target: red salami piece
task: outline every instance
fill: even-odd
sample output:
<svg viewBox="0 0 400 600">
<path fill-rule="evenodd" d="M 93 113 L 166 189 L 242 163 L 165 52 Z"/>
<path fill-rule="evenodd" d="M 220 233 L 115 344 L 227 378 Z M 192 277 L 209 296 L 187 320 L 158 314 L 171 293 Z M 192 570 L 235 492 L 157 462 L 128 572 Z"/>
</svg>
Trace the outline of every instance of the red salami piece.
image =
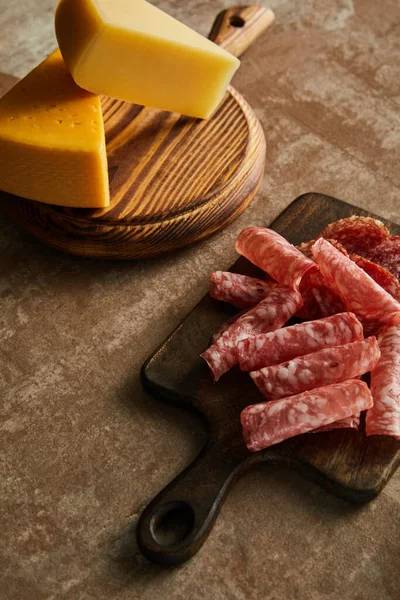
<svg viewBox="0 0 400 600">
<path fill-rule="evenodd" d="M 210 296 L 215 299 L 229 303 L 238 308 L 246 308 L 256 305 L 272 291 L 276 284 L 264 281 L 251 277 L 235 273 L 219 271 L 214 271 L 210 277 Z"/>
<path fill-rule="evenodd" d="M 384 331 L 379 337 L 379 344 L 381 351 L 381 358 L 377 366 L 371 374 L 371 391 L 374 401 L 374 406 L 367 412 L 366 421 L 366 432 L 367 436 L 380 434 L 381 435 L 388 435 L 400 440 L 400 326 L 393 326 Z"/>
<path fill-rule="evenodd" d="M 221 325 L 218 329 L 212 336 L 210 341 L 210 345 L 211 345 L 215 344 L 225 331 L 227 331 L 230 326 L 237 321 L 240 317 L 248 312 L 248 308 L 243 310 L 235 314 L 228 319 L 224 322 Z"/>
<path fill-rule="evenodd" d="M 300 293 L 292 287 L 278 284 L 271 293 L 257 305 L 238 318 L 221 336 L 214 345 L 209 348 L 201 355 L 210 367 L 215 382 L 238 362 L 237 345 L 240 340 L 257 333 L 266 333 L 282 327 L 296 312 L 303 305 Z"/>
<path fill-rule="evenodd" d="M 302 295 L 304 306 L 297 315 L 299 318 L 303 318 L 307 320 L 311 320 L 331 316 L 338 313 L 346 311 L 346 307 L 336 292 L 328 284 L 318 269 L 310 269 L 303 277 L 300 284 L 300 292 Z"/>
<path fill-rule="evenodd" d="M 400 323 L 400 304 L 381 287 L 355 263 L 341 253 L 328 242 L 320 237 L 313 246 L 313 254 L 321 272 L 331 287 L 335 289 L 343 301 L 349 311 L 354 312 L 360 320 L 376 329 L 383 325 Z"/>
<path fill-rule="evenodd" d="M 364 254 L 367 258 L 383 267 L 392 274 L 400 281 L 400 236 L 395 236 L 383 240 L 380 244 L 369 250 L 368 254 Z"/>
<path fill-rule="evenodd" d="M 265 402 L 246 407 L 241 414 L 241 420 L 244 440 L 249 450 L 253 452 L 263 449 L 292 437 L 323 427 L 360 412 L 371 407 L 373 402 L 370 390 L 364 382 L 357 380 L 352 380 L 341 383 L 323 387 L 291 397 L 271 402 Z"/>
<path fill-rule="evenodd" d="M 248 227 L 239 234 L 236 244 L 236 250 L 254 264 L 263 270 L 279 283 L 291 286 L 298 287 L 303 276 L 308 270 L 315 267 L 314 262 L 305 256 L 295 247 L 276 232 L 272 230 L 258 227 Z"/>
<path fill-rule="evenodd" d="M 358 430 L 360 422 L 360 415 L 354 415 L 340 420 L 325 426 L 319 428 L 312 431 L 311 433 L 317 433 L 329 431 L 336 429 L 354 429 Z"/>
<path fill-rule="evenodd" d="M 296 246 L 305 256 L 313 260 L 312 247 L 316 241 L 316 238 L 307 242 L 304 242 Z M 327 239 L 332 245 L 345 255 L 348 256 L 348 253 L 344 247 L 339 242 L 334 239 Z"/>
<path fill-rule="evenodd" d="M 375 368 L 380 357 L 379 345 L 376 338 L 372 337 L 365 340 L 321 350 L 302 356 L 297 357 L 289 361 L 280 364 L 267 367 L 257 371 L 252 371 L 250 375 L 263 395 L 272 400 L 286 397 L 319 387 L 348 380 L 364 374 Z"/>
<path fill-rule="evenodd" d="M 297 317 L 309 320 L 318 319 L 336 314 L 345 311 L 346 308 L 335 290 L 329 287 L 327 282 L 318 269 L 310 269 L 303 277 L 300 284 L 300 291 L 303 298 L 304 306 L 298 314 Z M 312 247 L 316 240 L 311 240 L 296 246 L 304 255 L 313 260 Z M 348 256 L 348 254 L 342 245 L 334 240 L 329 240 L 339 251 Z"/>
<path fill-rule="evenodd" d="M 301 323 L 265 334 L 261 334 L 241 340 L 237 346 L 240 368 L 244 371 L 254 371 L 266 367 L 279 364 L 297 357 L 323 349 L 363 340 L 363 327 L 354 314 L 347 312 L 327 318 L 305 323 Z"/>
<path fill-rule="evenodd" d="M 377 283 L 399 302 L 400 300 L 400 283 L 394 275 L 381 266 L 367 259 L 357 255 L 351 255 L 350 258 L 372 278 Z"/>
<path fill-rule="evenodd" d="M 369 217 L 354 216 L 331 223 L 322 231 L 321 236 L 326 239 L 334 239 L 340 243 L 346 249 L 349 254 L 357 254 L 369 258 L 369 252 L 384 240 L 390 237 L 390 232 L 381 221 Z"/>
</svg>

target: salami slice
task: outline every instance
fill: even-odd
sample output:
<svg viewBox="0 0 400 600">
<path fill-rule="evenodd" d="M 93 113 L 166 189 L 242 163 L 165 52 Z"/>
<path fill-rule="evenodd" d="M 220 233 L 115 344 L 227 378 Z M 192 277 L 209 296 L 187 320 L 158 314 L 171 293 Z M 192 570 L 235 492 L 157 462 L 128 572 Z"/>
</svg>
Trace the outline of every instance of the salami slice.
<svg viewBox="0 0 400 600">
<path fill-rule="evenodd" d="M 304 306 L 297 316 L 308 320 L 318 319 L 336 314 L 346 310 L 345 306 L 335 290 L 330 287 L 318 269 L 310 269 L 303 277 L 300 284 L 300 291 L 303 298 Z M 314 239 L 296 246 L 305 256 L 313 260 L 312 247 L 316 240 Z M 331 239 L 330 241 L 339 251 L 348 256 L 347 252 L 341 244 L 336 241 Z"/>
<path fill-rule="evenodd" d="M 350 258 L 372 278 L 377 283 L 399 302 L 400 300 L 400 283 L 394 275 L 381 266 L 363 257 L 356 255 L 351 255 Z"/>
<path fill-rule="evenodd" d="M 292 287 L 278 284 L 269 295 L 257 305 L 238 318 L 221 336 L 214 345 L 209 348 L 201 355 L 210 367 L 215 382 L 238 362 L 237 345 L 240 340 L 257 333 L 267 333 L 283 326 L 296 312 L 302 305 L 302 299 L 300 293 Z"/>
<path fill-rule="evenodd" d="M 322 274 L 328 282 L 337 292 L 349 311 L 354 312 L 358 318 L 375 330 L 384 325 L 391 324 L 396 324 L 400 322 L 400 304 L 381 287 L 355 263 L 341 253 L 328 242 L 320 237 L 313 246 L 313 254 Z"/>
<path fill-rule="evenodd" d="M 325 426 L 315 429 L 310 433 L 317 433 L 330 431 L 336 429 L 354 429 L 358 430 L 360 423 L 360 415 L 354 415 L 340 420 Z"/>
<path fill-rule="evenodd" d="M 225 331 L 227 331 L 231 325 L 237 321 L 240 317 L 248 312 L 248 308 L 243 310 L 235 314 L 221 324 L 221 325 L 218 329 L 212 336 L 210 341 L 210 345 L 211 345 L 215 344 Z"/>
<path fill-rule="evenodd" d="M 376 435 L 388 435 L 400 440 L 400 326 L 393 326 L 384 331 L 379 337 L 379 344 L 381 351 L 381 358 L 377 366 L 371 374 L 371 391 L 374 401 L 374 406 L 367 412 L 366 421 L 366 432 L 367 436 Z"/>
<path fill-rule="evenodd" d="M 380 355 L 379 344 L 374 336 L 365 340 L 342 345 L 317 351 L 303 356 L 299 356 L 289 361 L 250 372 L 252 378 L 263 395 L 269 399 L 279 399 L 330 384 L 337 383 L 360 376 L 374 369 L 378 362 Z"/>
<path fill-rule="evenodd" d="M 288 398 L 274 401 L 255 404 L 244 409 L 241 414 L 241 419 L 244 441 L 251 452 L 258 451 L 297 435 L 305 433 L 341 420 L 371 407 L 373 402 L 370 390 L 364 382 L 357 380 L 352 380 L 323 387 Z"/>
<path fill-rule="evenodd" d="M 363 340 L 363 327 L 353 313 L 345 312 L 327 318 L 305 323 L 301 323 L 265 334 L 261 334 L 241 340 L 237 346 L 240 368 L 244 371 L 253 371 L 273 365 L 279 364 L 297 357 L 323 349 Z"/>
<path fill-rule="evenodd" d="M 316 238 L 307 242 L 304 242 L 296 246 L 305 256 L 313 260 L 312 247 L 316 241 Z M 348 253 L 342 244 L 340 244 L 337 240 L 333 239 L 327 239 L 332 245 L 345 255 L 349 257 Z"/>
<path fill-rule="evenodd" d="M 296 247 L 292 245 L 275 231 L 259 227 L 248 227 L 239 234 L 236 244 L 236 250 L 254 264 L 263 270 L 279 283 L 291 286 L 298 287 L 303 276 L 308 270 L 315 267 L 314 262 L 302 254 Z"/>
<path fill-rule="evenodd" d="M 383 267 L 399 280 L 400 280 L 400 236 L 396 236 L 382 240 L 380 244 L 370 249 L 369 252 L 364 255 L 367 258 Z"/>
<path fill-rule="evenodd" d="M 320 269 L 311 269 L 306 272 L 301 281 L 299 289 L 303 299 L 304 306 L 297 316 L 308 320 L 318 319 L 336 314 L 347 310 L 340 296 L 328 284 L 319 270 Z"/>
<path fill-rule="evenodd" d="M 349 254 L 357 254 L 369 258 L 369 252 L 384 240 L 391 237 L 389 231 L 381 221 L 368 217 L 352 216 L 332 223 L 325 228 L 321 233 L 321 237 L 328 239 L 335 239 L 346 249 Z"/>
<path fill-rule="evenodd" d="M 245 308 L 254 306 L 267 296 L 272 291 L 276 284 L 264 281 L 251 277 L 235 273 L 219 271 L 214 271 L 210 277 L 210 296 L 215 299 L 229 303 L 238 308 Z"/>
</svg>

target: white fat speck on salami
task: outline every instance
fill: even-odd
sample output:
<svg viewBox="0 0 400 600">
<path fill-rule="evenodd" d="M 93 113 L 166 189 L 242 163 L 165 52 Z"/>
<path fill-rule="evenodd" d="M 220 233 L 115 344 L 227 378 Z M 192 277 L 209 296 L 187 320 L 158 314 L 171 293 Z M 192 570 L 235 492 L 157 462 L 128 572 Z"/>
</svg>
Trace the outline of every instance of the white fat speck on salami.
<svg viewBox="0 0 400 600">
<path fill-rule="evenodd" d="M 377 330 L 384 325 L 400 323 L 400 304 L 387 292 L 372 279 L 368 274 L 349 258 L 345 256 L 324 239 L 320 237 L 313 246 L 312 250 L 315 260 L 323 275 L 340 296 L 348 310 L 354 312 L 359 319 L 365 324 L 369 332 Z"/>
<path fill-rule="evenodd" d="M 299 356 L 289 361 L 268 367 L 249 373 L 263 395 L 268 399 L 273 400 L 288 397 L 305 391 L 340 382 L 360 376 L 374 369 L 378 363 L 380 356 L 379 346 L 376 338 L 372 337 L 364 340 L 320 350 L 303 356 Z"/>
<path fill-rule="evenodd" d="M 381 357 L 378 364 L 371 374 L 371 391 L 374 401 L 374 406 L 367 412 L 366 419 L 366 432 L 367 436 L 376 435 L 385 435 L 392 436 L 397 439 L 400 439 L 400 326 L 392 326 L 383 331 L 378 340 L 381 352 Z"/>
<path fill-rule="evenodd" d="M 236 250 L 254 264 L 263 270 L 274 279 L 278 282 L 282 284 L 298 287 L 304 274 L 310 269 L 315 267 L 314 262 L 305 256 L 294 246 L 276 232 L 269 229 L 258 227 L 248 227 L 239 234 L 236 244 Z"/>
<path fill-rule="evenodd" d="M 267 333 L 283 326 L 297 311 L 302 305 L 302 298 L 298 290 L 286 285 L 277 285 L 267 297 L 236 320 L 218 339 L 216 343 L 208 348 L 201 356 L 207 363 L 212 373 L 215 382 L 238 362 L 237 345 L 239 341 L 257 333 Z"/>
<path fill-rule="evenodd" d="M 364 336 L 362 325 L 353 313 L 345 312 L 326 318 L 298 324 L 280 329 L 270 333 L 257 335 L 240 341 L 237 345 L 240 368 L 244 371 L 252 371 L 287 361 L 299 356 L 327 348 L 362 340 Z"/>
<path fill-rule="evenodd" d="M 300 434 L 306 433 L 325 426 L 370 408 L 373 403 L 371 392 L 364 382 L 357 380 L 352 380 L 323 387 L 284 399 L 252 405 L 244 409 L 241 414 L 241 421 L 245 443 L 251 452 L 258 451 Z"/>
<path fill-rule="evenodd" d="M 238 308 L 244 308 L 251 307 L 257 304 L 269 294 L 274 288 L 276 284 L 272 282 L 263 281 L 259 279 L 235 273 L 220 271 L 211 272 L 210 279 L 210 287 L 209 292 L 211 297 L 218 300 L 229 303 Z"/>
</svg>

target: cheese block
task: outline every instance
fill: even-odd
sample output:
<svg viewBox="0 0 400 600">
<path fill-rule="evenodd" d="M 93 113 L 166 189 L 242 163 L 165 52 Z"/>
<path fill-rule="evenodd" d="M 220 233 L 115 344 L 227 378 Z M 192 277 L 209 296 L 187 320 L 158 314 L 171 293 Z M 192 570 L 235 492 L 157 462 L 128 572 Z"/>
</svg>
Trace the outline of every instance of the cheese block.
<svg viewBox="0 0 400 600">
<path fill-rule="evenodd" d="M 208 118 L 218 105 L 240 61 L 228 52 L 144 0 L 61 0 L 56 11 L 55 23 L 57 39 L 64 59 L 77 84 L 90 91 L 134 103 L 185 114 L 195 117 Z"/>
<path fill-rule="evenodd" d="M 104 127 L 100 97 L 77 87 L 65 65 L 60 52 L 56 51 L 24 78 L 0 100 L 0 190 L 30 199 L 62 206 L 77 207 L 104 207 L 109 205 L 109 190 Z"/>
</svg>

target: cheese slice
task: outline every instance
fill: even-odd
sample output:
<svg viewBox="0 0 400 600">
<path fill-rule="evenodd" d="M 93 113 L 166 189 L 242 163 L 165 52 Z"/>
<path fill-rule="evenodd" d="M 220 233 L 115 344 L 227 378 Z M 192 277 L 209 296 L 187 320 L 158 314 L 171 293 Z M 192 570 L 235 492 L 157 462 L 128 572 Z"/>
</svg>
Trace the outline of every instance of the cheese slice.
<svg viewBox="0 0 400 600">
<path fill-rule="evenodd" d="M 234 73 L 240 64 L 238 59 L 212 42 L 144 0 L 61 0 L 57 8 L 55 22 L 57 39 L 64 59 L 77 84 L 90 91 L 130 102 L 207 119 L 219 104 Z"/>
<path fill-rule="evenodd" d="M 0 100 L 0 190 L 30 199 L 62 206 L 77 207 L 104 207 L 109 205 L 109 190 L 104 126 L 100 98 L 78 87 L 73 80 L 63 61 L 60 52 L 56 51 L 24 78 Z"/>
</svg>

